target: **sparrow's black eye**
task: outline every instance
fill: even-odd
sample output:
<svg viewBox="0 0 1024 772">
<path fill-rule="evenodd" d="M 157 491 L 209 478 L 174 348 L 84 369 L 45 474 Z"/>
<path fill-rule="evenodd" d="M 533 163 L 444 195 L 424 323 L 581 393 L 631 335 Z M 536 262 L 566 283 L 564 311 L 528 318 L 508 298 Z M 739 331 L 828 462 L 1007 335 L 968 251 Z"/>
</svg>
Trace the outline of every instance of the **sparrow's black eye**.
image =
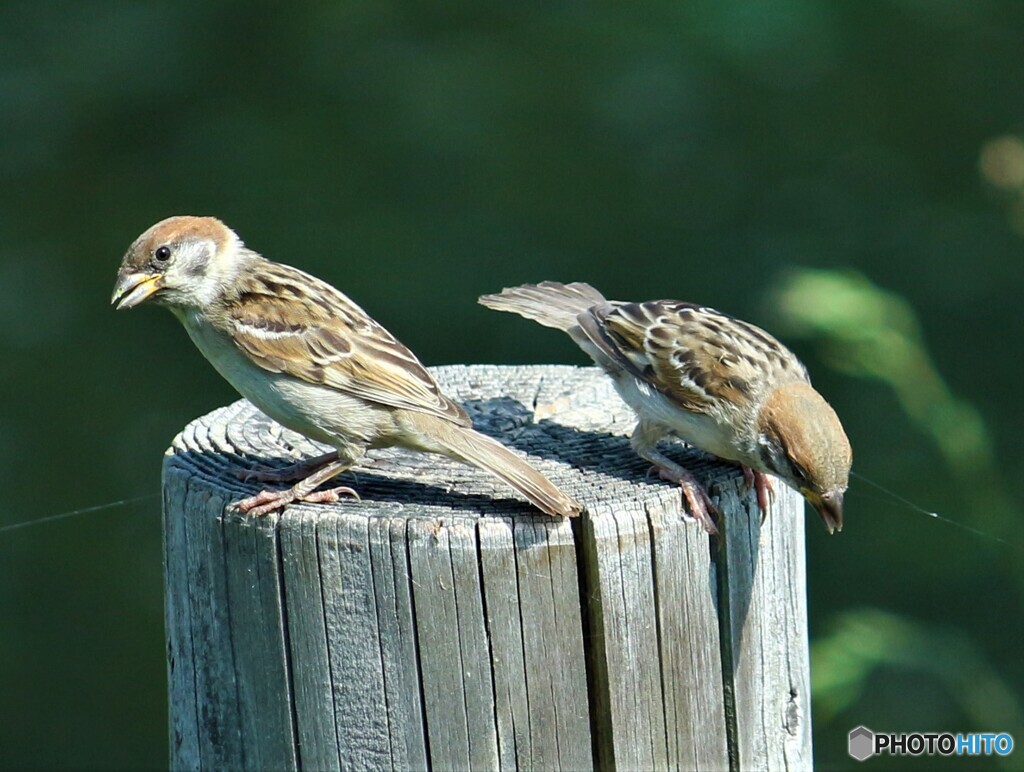
<svg viewBox="0 0 1024 772">
<path fill-rule="evenodd" d="M 165 245 L 157 248 L 154 253 L 154 259 L 158 262 L 164 263 L 170 259 L 171 253 L 171 249 Z"/>
<path fill-rule="evenodd" d="M 790 462 L 791 470 L 793 474 L 793 478 L 801 482 L 808 481 L 809 476 L 805 468 L 801 465 L 791 460 Z"/>
</svg>

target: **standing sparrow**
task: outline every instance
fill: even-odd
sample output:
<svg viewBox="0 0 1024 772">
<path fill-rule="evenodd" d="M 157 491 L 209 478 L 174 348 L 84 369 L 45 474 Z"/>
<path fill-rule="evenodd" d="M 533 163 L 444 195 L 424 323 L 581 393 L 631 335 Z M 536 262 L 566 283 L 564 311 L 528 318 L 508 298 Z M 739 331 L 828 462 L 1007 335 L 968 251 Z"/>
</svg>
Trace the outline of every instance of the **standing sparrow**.
<svg viewBox="0 0 1024 772">
<path fill-rule="evenodd" d="M 805 368 L 791 351 L 763 330 L 710 308 L 674 300 L 633 303 L 609 301 L 588 284 L 545 282 L 504 289 L 500 294 L 483 296 L 478 301 L 491 309 L 510 311 L 566 333 L 612 378 L 618 393 L 640 418 L 630 441 L 636 452 L 658 468 L 663 478 L 680 484 L 692 512 L 712 534 L 716 530 L 711 514 L 715 508 L 695 476 L 657 451 L 658 441 L 671 434 L 718 457 L 740 463 L 749 482 L 756 486 L 761 512 L 766 509 L 771 488 L 765 473 L 772 473 L 800 492 L 819 513 L 830 533 L 843 528 L 842 506 L 852 460 L 851 447 L 835 411 L 811 385 Z"/>
<path fill-rule="evenodd" d="M 294 501 L 336 501 L 341 494 L 356 495 L 349 487 L 317 491 L 318 486 L 357 463 L 367 449 L 396 446 L 438 454 L 485 469 L 518 490 L 547 515 L 576 515 L 582 507 L 503 445 L 473 430 L 467 412 L 441 392 L 435 381 L 411 352 L 341 292 L 317 278 L 289 266 L 271 262 L 244 246 L 236 234 L 216 218 L 182 216 L 165 219 L 144 232 L 129 248 L 122 261 L 112 299 L 118 309 L 132 308 L 148 300 L 167 307 L 177 316 L 200 351 L 229 383 L 253 404 L 280 424 L 338 450 L 287 470 L 249 476 L 267 480 L 302 479 L 287 491 L 265 491 L 237 503 L 238 510 L 261 516 Z"/>
</svg>

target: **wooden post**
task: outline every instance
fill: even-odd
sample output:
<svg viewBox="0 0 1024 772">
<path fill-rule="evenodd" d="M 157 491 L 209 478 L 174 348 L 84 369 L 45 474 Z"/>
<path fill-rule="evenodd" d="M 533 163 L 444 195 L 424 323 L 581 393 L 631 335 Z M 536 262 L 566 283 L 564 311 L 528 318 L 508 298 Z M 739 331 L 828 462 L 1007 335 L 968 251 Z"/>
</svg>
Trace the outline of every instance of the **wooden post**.
<svg viewBox="0 0 1024 772">
<path fill-rule="evenodd" d="M 680 490 L 651 476 L 627 443 L 634 420 L 602 374 L 592 368 L 453 366 L 433 370 L 446 391 L 467 406 L 477 427 L 519 451 L 588 509 L 576 522 L 543 517 L 496 479 L 443 458 L 397 450 L 380 451 L 346 479 L 363 497 L 330 505 L 296 505 L 261 520 L 224 513 L 226 505 L 256 489 L 237 480 L 236 469 L 260 463 L 283 464 L 322 451 L 240 401 L 189 424 L 168 451 L 163 472 L 171 764 L 174 769 L 666 769 L 804 769 L 811 765 L 809 686 L 802 499 L 780 483 L 764 523 L 737 469 L 680 446 L 668 450 L 704 478 L 725 514 L 722 539 L 714 540 L 682 512 Z"/>
</svg>

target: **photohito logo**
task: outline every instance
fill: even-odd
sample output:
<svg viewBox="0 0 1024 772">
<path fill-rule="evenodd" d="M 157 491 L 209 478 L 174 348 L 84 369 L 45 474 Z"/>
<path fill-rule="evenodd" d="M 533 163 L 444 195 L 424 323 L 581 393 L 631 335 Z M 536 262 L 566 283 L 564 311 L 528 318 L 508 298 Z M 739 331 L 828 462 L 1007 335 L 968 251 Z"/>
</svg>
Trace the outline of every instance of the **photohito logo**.
<svg viewBox="0 0 1024 772">
<path fill-rule="evenodd" d="M 917 756 L 921 755 L 966 756 L 998 755 L 1005 756 L 1013 750 L 1013 737 L 1007 733 L 950 733 L 946 732 L 908 733 L 877 733 L 863 726 L 859 726 L 848 733 L 848 754 L 857 761 L 864 761 L 874 755 L 887 754 L 895 756 L 904 755 Z"/>
</svg>

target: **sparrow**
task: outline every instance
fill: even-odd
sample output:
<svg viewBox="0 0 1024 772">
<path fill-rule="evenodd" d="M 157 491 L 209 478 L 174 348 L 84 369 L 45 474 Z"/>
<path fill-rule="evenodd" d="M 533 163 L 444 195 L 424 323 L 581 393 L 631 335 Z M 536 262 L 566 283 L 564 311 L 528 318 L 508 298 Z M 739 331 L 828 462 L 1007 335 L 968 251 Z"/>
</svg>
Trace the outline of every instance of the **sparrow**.
<svg viewBox="0 0 1024 772">
<path fill-rule="evenodd" d="M 178 318 L 201 353 L 238 392 L 279 424 L 337 450 L 286 469 L 242 474 L 242 478 L 267 481 L 300 480 L 287 490 L 265 490 L 234 505 L 251 516 L 262 516 L 295 501 L 320 502 L 357 494 L 347 486 L 317 491 L 319 486 L 357 463 L 368 449 L 394 446 L 438 454 L 484 469 L 522 493 L 533 505 L 549 515 L 574 516 L 582 507 L 526 462 L 498 442 L 475 431 L 465 410 L 445 395 L 415 355 L 357 305 L 331 285 L 293 267 L 267 260 L 247 247 L 222 221 L 212 217 L 176 216 L 153 225 L 133 242 L 122 259 L 111 301 L 117 309 L 129 309 L 146 302 L 166 306 Z"/>
<path fill-rule="evenodd" d="M 836 412 L 812 386 L 806 369 L 794 354 L 765 330 L 711 308 L 677 300 L 658 300 L 640 303 L 609 301 L 590 285 L 578 282 L 567 284 L 548 281 L 505 289 L 499 294 L 481 296 L 478 302 L 491 309 L 512 312 L 567 333 L 613 380 L 616 390 L 640 419 L 630 441 L 637 454 L 654 465 L 662 478 L 679 484 L 692 514 L 713 534 L 717 531 L 712 515 L 716 510 L 703 486 L 691 473 L 658 451 L 657 442 L 672 435 L 713 455 L 740 464 L 748 483 L 756 488 L 759 507 L 765 513 L 772 490 L 767 474 L 775 475 L 801 494 L 820 515 L 829 533 L 843 529 L 843 501 L 852 461 L 851 447 Z"/>
</svg>

